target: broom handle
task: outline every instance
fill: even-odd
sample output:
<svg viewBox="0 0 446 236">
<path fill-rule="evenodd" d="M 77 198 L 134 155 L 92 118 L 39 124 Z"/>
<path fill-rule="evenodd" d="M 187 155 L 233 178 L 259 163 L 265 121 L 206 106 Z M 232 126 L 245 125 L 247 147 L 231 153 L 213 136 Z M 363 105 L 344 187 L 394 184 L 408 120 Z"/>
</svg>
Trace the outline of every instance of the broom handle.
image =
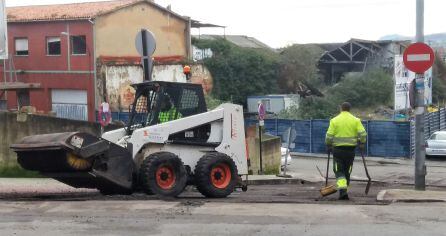
<svg viewBox="0 0 446 236">
<path fill-rule="evenodd" d="M 328 151 L 328 153 L 327 165 L 326 172 L 325 185 L 327 188 L 328 184 L 328 175 L 329 171 L 330 155 L 330 151 Z"/>
<path fill-rule="evenodd" d="M 365 159 L 364 154 L 364 153 L 361 149 L 361 155 L 364 166 L 365 172 L 369 182 L 370 180 L 371 182 L 371 178 L 369 174 Z"/>
</svg>

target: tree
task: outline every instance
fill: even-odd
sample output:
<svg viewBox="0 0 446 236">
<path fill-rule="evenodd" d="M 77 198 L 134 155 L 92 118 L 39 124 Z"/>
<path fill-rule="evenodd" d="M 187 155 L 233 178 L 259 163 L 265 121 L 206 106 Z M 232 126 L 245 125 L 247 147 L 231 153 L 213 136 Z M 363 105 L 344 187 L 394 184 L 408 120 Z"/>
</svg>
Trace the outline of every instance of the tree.
<svg viewBox="0 0 446 236">
<path fill-rule="evenodd" d="M 281 114 L 284 117 L 296 117 L 300 119 L 327 119 L 337 114 L 341 103 L 346 101 L 351 103 L 354 108 L 365 108 L 383 105 L 390 105 L 393 97 L 393 78 L 382 70 L 377 69 L 362 73 L 349 73 L 337 84 L 327 90 L 324 98 L 314 97 L 303 98 L 299 104 L 299 109 L 290 109 Z"/>
<path fill-rule="evenodd" d="M 216 108 L 220 105 L 226 102 L 215 98 L 210 95 L 205 95 L 205 99 L 207 107 L 208 110 L 212 110 Z"/>
<path fill-rule="evenodd" d="M 335 102 L 338 104 L 345 101 L 350 102 L 353 107 L 358 107 L 363 108 L 378 105 L 391 105 L 393 96 L 393 80 L 391 76 L 379 69 L 375 69 L 362 73 L 349 73 L 337 84 L 328 90 L 331 98 L 330 100 Z"/>
<path fill-rule="evenodd" d="M 315 95 L 320 96 L 322 95 L 317 88 L 323 87 L 323 82 L 318 75 L 317 63 L 323 52 L 321 48 L 315 45 L 294 45 L 283 49 L 280 58 L 280 74 L 278 82 L 282 92 L 287 93 L 300 94 L 303 96 L 307 95 L 306 92 Z"/>
<path fill-rule="evenodd" d="M 444 62 L 440 56 L 436 54 L 433 67 L 432 90 L 432 100 L 434 104 L 436 104 L 440 103 L 444 104 L 444 103 L 446 99 L 446 66 Z"/>
<path fill-rule="evenodd" d="M 195 41 L 195 46 L 202 48 L 210 48 L 214 54 L 212 58 L 205 59 L 204 63 L 211 73 L 214 79 L 214 85 L 212 93 L 213 97 L 220 100 L 229 101 L 240 104 L 246 105 L 247 96 L 254 95 L 263 95 L 277 92 L 277 76 L 278 58 L 274 52 L 269 52 L 265 50 L 242 48 L 238 47 L 223 39 L 217 40 L 199 40 Z"/>
<path fill-rule="evenodd" d="M 326 119 L 331 117 L 338 112 L 338 106 L 326 97 L 320 98 L 322 97 L 315 97 L 311 97 L 303 98 L 299 104 L 298 108 L 294 106 L 288 108 L 280 113 L 279 114 L 279 118 L 286 119 Z"/>
</svg>

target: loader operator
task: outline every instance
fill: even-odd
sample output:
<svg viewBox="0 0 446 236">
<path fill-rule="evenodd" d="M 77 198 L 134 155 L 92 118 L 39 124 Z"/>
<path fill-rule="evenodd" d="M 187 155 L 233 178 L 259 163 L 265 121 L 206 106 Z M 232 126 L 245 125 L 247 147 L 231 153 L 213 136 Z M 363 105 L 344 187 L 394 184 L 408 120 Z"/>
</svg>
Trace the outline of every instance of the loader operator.
<svg viewBox="0 0 446 236">
<path fill-rule="evenodd" d="M 168 94 L 164 94 L 164 97 L 162 103 L 161 101 L 159 116 L 158 114 L 159 123 L 163 123 L 181 118 L 182 118 L 182 114 L 178 111 L 177 110 L 173 104 L 173 103 L 169 95 Z"/>
<path fill-rule="evenodd" d="M 359 118 L 357 118 L 350 113 L 351 104 L 345 101 L 341 106 L 341 110 L 340 114 L 330 120 L 330 124 L 326 136 L 327 151 L 333 153 L 333 168 L 336 178 L 336 185 L 339 192 L 339 200 L 349 200 L 347 191 L 350 181 L 350 175 L 352 170 L 356 146 L 359 142 L 359 148 L 363 151 L 366 140 L 366 132 Z"/>
</svg>

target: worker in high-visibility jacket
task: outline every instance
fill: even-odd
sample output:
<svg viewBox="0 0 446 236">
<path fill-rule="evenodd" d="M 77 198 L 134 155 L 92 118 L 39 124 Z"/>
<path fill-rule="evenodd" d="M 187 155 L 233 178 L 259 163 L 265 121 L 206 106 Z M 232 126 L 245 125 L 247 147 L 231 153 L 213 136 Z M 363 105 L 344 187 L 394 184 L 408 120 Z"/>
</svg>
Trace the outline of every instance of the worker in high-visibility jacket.
<svg viewBox="0 0 446 236">
<path fill-rule="evenodd" d="M 362 152 L 366 141 L 366 132 L 359 118 L 353 116 L 350 112 L 351 104 L 345 101 L 341 106 L 341 110 L 340 114 L 330 120 L 330 124 L 326 136 L 326 140 L 327 150 L 333 153 L 333 168 L 336 178 L 336 186 L 340 193 L 339 198 L 341 200 L 348 200 L 347 188 L 348 188 L 350 181 L 350 175 L 352 170 L 355 154 L 355 149 L 358 144 Z"/>
<path fill-rule="evenodd" d="M 164 94 L 163 100 L 161 104 L 160 111 L 158 117 L 159 123 L 163 123 L 174 120 L 182 118 L 182 114 L 178 111 L 171 100 L 170 96 L 168 94 Z"/>
</svg>

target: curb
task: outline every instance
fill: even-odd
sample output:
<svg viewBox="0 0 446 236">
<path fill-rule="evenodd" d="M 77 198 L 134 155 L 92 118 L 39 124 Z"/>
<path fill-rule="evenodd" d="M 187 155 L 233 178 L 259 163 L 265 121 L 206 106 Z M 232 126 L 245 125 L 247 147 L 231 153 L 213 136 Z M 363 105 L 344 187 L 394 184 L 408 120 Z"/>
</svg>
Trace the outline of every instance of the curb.
<svg viewBox="0 0 446 236">
<path fill-rule="evenodd" d="M 386 199 L 386 196 L 389 190 L 381 190 L 378 194 L 376 199 L 378 202 L 397 203 L 397 202 L 404 203 L 429 203 L 442 202 L 446 202 L 446 199 L 441 199 L 433 197 L 403 197 L 405 196 L 399 197 L 398 196 L 391 198 L 393 197 Z"/>
</svg>

